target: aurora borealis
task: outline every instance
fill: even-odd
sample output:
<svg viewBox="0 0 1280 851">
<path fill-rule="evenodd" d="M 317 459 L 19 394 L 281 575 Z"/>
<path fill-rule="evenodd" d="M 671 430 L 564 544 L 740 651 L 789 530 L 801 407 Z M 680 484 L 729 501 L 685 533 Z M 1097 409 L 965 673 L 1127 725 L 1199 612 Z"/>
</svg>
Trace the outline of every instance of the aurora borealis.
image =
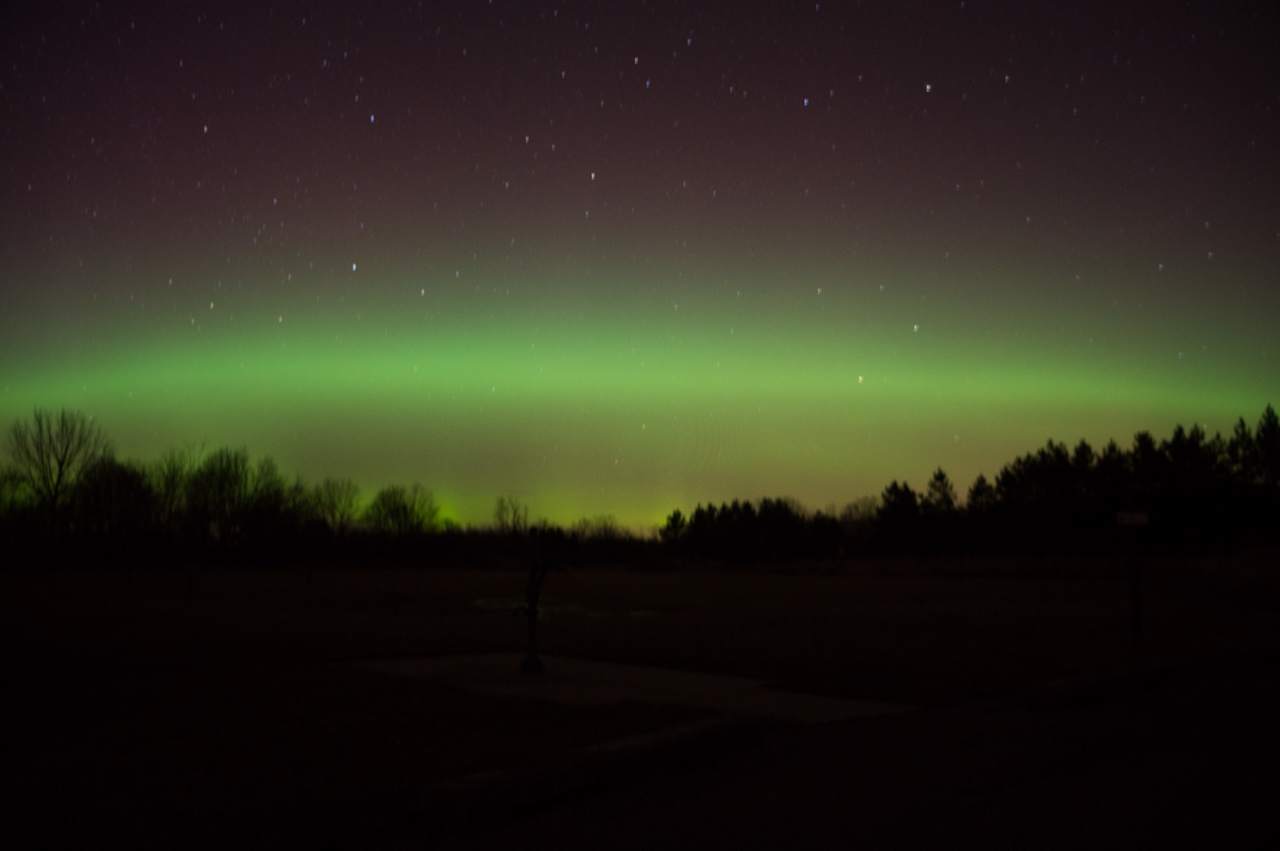
<svg viewBox="0 0 1280 851">
<path fill-rule="evenodd" d="M 167 447 L 243 445 L 306 477 L 353 476 L 366 488 L 416 480 L 433 489 L 452 517 L 483 523 L 497 494 L 513 493 L 553 521 L 609 513 L 638 528 L 700 501 L 787 494 L 812 507 L 843 504 L 901 478 L 918 485 L 940 464 L 961 486 L 1047 439 L 1127 442 L 1135 431 L 1201 422 L 1211 433 L 1280 400 L 1280 184 L 1280 91 L 1261 4 L 1148 11 L 1103 5 L 1005 4 L 549 4 L 476 3 L 180 8 L 75 6 L 13 14 L 5 29 L 0 344 L 0 415 L 6 422 L 39 405 L 80 407 L 103 423 L 122 456 L 148 460 Z"/>
</svg>

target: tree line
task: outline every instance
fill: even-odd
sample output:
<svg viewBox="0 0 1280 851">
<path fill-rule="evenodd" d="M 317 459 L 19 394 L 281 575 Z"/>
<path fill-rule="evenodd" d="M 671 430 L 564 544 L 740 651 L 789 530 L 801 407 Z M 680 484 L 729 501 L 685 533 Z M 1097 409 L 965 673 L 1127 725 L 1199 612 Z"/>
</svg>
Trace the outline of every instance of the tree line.
<svg viewBox="0 0 1280 851">
<path fill-rule="evenodd" d="M 0 510 L 46 532 L 101 537 L 161 532 L 219 543 L 313 527 L 340 535 L 359 527 L 384 534 L 424 533 L 440 529 L 439 510 L 431 493 L 419 485 L 383 487 L 361 510 L 359 488 L 352 480 L 328 478 L 310 487 L 300 477 L 289 482 L 269 456 L 253 461 L 247 449 L 220 448 L 201 457 L 191 451 L 169 450 L 150 466 L 117 459 L 106 435 L 97 423 L 77 411 L 35 411 L 30 420 L 14 423 L 9 432 L 10 466 L 3 471 Z"/>
<path fill-rule="evenodd" d="M 871 553 L 1090 553 L 1137 547 L 1200 552 L 1274 539 L 1280 522 L 1280 419 L 1269 404 L 1253 429 L 1240 418 L 1229 437 L 1177 425 L 1169 437 L 1159 441 L 1146 431 L 1137 434 L 1128 450 L 1111 441 L 1099 451 L 1082 439 L 1073 448 L 1051 439 L 1042 448 L 1017 457 L 1000 469 L 993 480 L 978 474 L 962 501 L 948 473 L 938 467 L 920 492 L 904 481 L 891 481 L 878 496 L 850 503 L 841 510 L 806 512 L 794 501 L 776 499 L 697 506 L 689 517 L 675 510 L 660 530 L 661 540 L 695 554 L 743 559 Z"/>
<path fill-rule="evenodd" d="M 529 507 L 513 496 L 498 497 L 491 526 L 465 530 L 443 519 L 431 491 L 417 484 L 383 486 L 366 501 L 352 479 L 328 478 L 313 484 L 285 477 L 271 458 L 253 459 L 246 449 L 221 448 L 205 454 L 173 449 L 148 465 L 118 459 L 101 425 L 78 411 L 38 411 L 10 426 L 7 464 L 0 468 L 0 529 L 10 541 L 80 545 L 100 555 L 220 554 L 235 557 L 323 552 L 331 557 L 421 551 L 444 540 L 483 540 L 490 550 L 518 550 L 512 542 L 531 538 L 603 557 L 634 558 L 639 552 L 735 562 L 841 558 L 867 553 L 1064 552 L 1110 551 L 1125 546 L 1217 548 L 1273 537 L 1280 518 L 1280 422 L 1270 404 L 1252 429 L 1240 418 L 1229 437 L 1179 426 L 1163 441 L 1141 431 L 1126 450 L 1112 441 L 1099 451 L 1082 440 L 1073 447 L 1053 441 L 1004 465 L 991 481 L 980 474 L 961 499 L 948 474 L 939 467 L 920 492 L 905 482 L 891 481 L 878 496 L 813 513 L 789 498 L 741 500 L 671 512 L 653 540 L 636 537 L 609 515 L 586 518 L 566 528 L 529 520 Z"/>
<path fill-rule="evenodd" d="M 508 494 L 497 499 L 491 526 L 465 529 L 444 517 L 432 491 L 418 483 L 387 485 L 367 497 L 353 479 L 329 477 L 315 483 L 285 476 L 271 457 L 253 458 L 246 448 L 219 448 L 207 453 L 170 449 L 150 465 L 118 458 L 104 429 L 80 411 L 36 409 L 30 417 L 12 423 L 7 435 L 7 462 L 0 464 L 0 531 L 11 552 L 34 554 L 36 559 L 82 557 L 110 564 L 160 562 L 172 559 L 250 564 L 293 559 L 401 561 L 429 554 L 447 558 L 482 542 L 487 562 L 519 562 L 528 539 L 613 559 L 645 544 L 609 515 L 586 517 L 566 528 L 530 519 L 528 505 Z"/>
</svg>

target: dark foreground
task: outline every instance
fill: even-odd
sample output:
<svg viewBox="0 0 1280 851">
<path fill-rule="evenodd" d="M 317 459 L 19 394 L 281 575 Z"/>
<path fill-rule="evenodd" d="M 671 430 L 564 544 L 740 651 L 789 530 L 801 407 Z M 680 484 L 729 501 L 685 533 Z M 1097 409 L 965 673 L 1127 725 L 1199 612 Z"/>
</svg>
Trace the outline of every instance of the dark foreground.
<svg viewBox="0 0 1280 851">
<path fill-rule="evenodd" d="M 95 575 L 75 571 L 0 579 L 6 633 L 6 751 L 8 847 L 558 847 L 938 847 L 972 839 L 994 847 L 1274 847 L 1280 839 L 1274 808 L 1274 767 L 1280 763 L 1280 648 L 1276 586 L 1237 566 L 1149 565 L 1141 634 L 1135 642 L 1125 580 L 1110 565 L 1010 571 L 1007 564 L 923 570 L 892 564 L 834 576 L 574 572 L 549 579 L 544 650 L 561 656 L 755 678 L 793 692 L 913 706 L 899 713 L 821 723 L 769 718 L 716 707 L 626 699 L 604 705 L 558 700 L 476 691 L 456 682 L 382 674 L 367 662 L 519 650 L 523 624 L 509 612 L 523 579 L 517 574 L 446 571 Z"/>
</svg>

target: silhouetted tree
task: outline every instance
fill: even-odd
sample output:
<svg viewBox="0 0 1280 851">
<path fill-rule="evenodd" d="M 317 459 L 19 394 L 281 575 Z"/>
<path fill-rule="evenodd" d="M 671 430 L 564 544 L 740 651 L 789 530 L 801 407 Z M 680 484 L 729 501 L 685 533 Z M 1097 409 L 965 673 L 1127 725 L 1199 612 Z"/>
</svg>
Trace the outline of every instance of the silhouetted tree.
<svg viewBox="0 0 1280 851">
<path fill-rule="evenodd" d="M 343 535 L 350 530 L 354 524 L 357 514 L 359 495 L 359 488 L 352 479 L 327 478 L 315 486 L 312 496 L 312 501 L 319 516 L 329 529 Z"/>
<path fill-rule="evenodd" d="M 1272 405 L 1268 404 L 1260 418 L 1254 433 L 1255 454 L 1262 483 L 1268 488 L 1273 490 L 1280 485 L 1280 419 Z"/>
<path fill-rule="evenodd" d="M 1140 544 L 1120 527 L 1140 518 L 1143 546 L 1155 544 L 1185 551 L 1274 535 L 1280 500 L 1280 419 L 1269 404 L 1252 431 L 1241 417 L 1229 439 L 1178 425 L 1162 442 L 1140 431 L 1128 452 L 1111 441 L 1098 453 L 1083 439 L 1071 449 L 1055 440 L 1002 466 L 993 483 L 978 475 L 969 491 L 964 513 L 958 512 L 953 484 L 941 467 L 935 470 L 922 496 L 904 482 L 892 481 L 879 496 L 848 504 L 837 518 L 834 509 L 811 513 L 793 499 L 734 500 L 717 505 L 697 505 L 690 516 L 674 509 L 657 533 L 663 543 L 679 542 L 679 551 L 744 564 L 775 558 L 823 558 L 844 553 L 855 542 L 874 548 L 937 553 L 963 547 L 1088 552 Z M 5 539 L 20 542 L 53 529 L 100 543 L 154 541 L 158 529 L 174 544 L 185 534 L 194 544 L 249 543 L 261 554 L 263 545 L 309 543 L 322 524 L 339 533 L 357 521 L 358 490 L 352 481 L 329 479 L 310 489 L 299 478 L 288 484 L 270 457 L 251 463 L 247 450 L 221 449 L 196 462 L 190 452 L 169 452 L 147 470 L 112 459 L 105 435 L 82 413 L 36 411 L 31 420 L 13 424 L 8 445 L 15 466 L 0 466 L 0 522 Z M 646 549 L 609 515 L 583 518 L 567 531 L 546 525 L 529 527 L 527 507 L 507 495 L 496 500 L 493 524 L 501 532 L 518 533 L 520 551 L 536 540 L 557 540 L 558 556 L 614 564 Z M 417 486 L 383 488 L 362 517 L 371 531 L 395 536 L 440 529 L 439 511 L 429 491 Z M 536 605 L 543 559 L 531 558 L 530 600 Z M 436 538 L 432 546 L 456 547 L 467 535 Z M 31 523 L 39 511 L 58 523 Z M 356 536 L 343 546 L 357 546 L 364 538 Z"/>
<path fill-rule="evenodd" d="M 1219 461 L 1216 445 L 1206 438 L 1204 430 L 1196 424 L 1188 431 L 1177 425 L 1172 435 L 1162 446 L 1167 462 L 1167 482 L 1170 487 L 1169 495 L 1181 499 L 1194 499 L 1210 494 L 1219 473 L 1218 467 Z"/>
<path fill-rule="evenodd" d="M 758 519 L 758 535 L 740 536 L 749 542 L 757 557 L 777 558 L 792 554 L 803 555 L 813 547 L 810 532 L 811 521 L 802 505 L 793 498 L 761 498 L 755 511 Z M 750 503 L 744 508 L 742 524 L 750 525 Z M 751 552 L 743 552 L 741 556 L 752 556 Z"/>
<path fill-rule="evenodd" d="M 287 532 L 293 518 L 288 516 L 289 502 L 289 490 L 275 461 L 269 457 L 263 457 L 252 467 L 249 490 L 243 522 L 248 534 L 259 539 Z"/>
<path fill-rule="evenodd" d="M 920 542 L 918 528 L 921 514 L 919 497 L 906 482 L 900 483 L 894 479 L 882 492 L 880 499 L 880 507 L 876 517 L 875 534 L 880 546 L 892 549 L 908 548 L 915 549 Z"/>
<path fill-rule="evenodd" d="M 664 524 L 659 531 L 660 540 L 668 544 L 673 544 L 681 540 L 687 530 L 687 521 L 682 512 L 677 508 L 668 515 Z"/>
<path fill-rule="evenodd" d="M 949 477 L 940 466 L 933 473 L 927 486 L 922 506 L 926 512 L 933 514 L 948 514 L 956 509 L 956 497 L 954 488 Z"/>
<path fill-rule="evenodd" d="M 1164 485 L 1166 469 L 1166 458 L 1151 434 L 1145 430 L 1135 434 L 1132 448 L 1130 452 L 1130 474 L 1132 481 L 1132 491 L 1136 506 L 1148 510 L 1152 508 Z"/>
<path fill-rule="evenodd" d="M 14 468 L 23 479 L 38 504 L 52 516 L 61 508 L 82 471 L 110 452 L 109 442 L 100 427 L 93 419 L 78 411 L 63 409 L 55 414 L 37 407 L 29 421 L 18 420 L 11 426 L 8 444 L 10 457 Z"/>
<path fill-rule="evenodd" d="M 377 493 L 365 512 L 365 521 L 371 530 L 379 533 L 398 535 L 418 534 L 437 530 L 439 509 L 431 492 L 416 484 L 409 487 L 397 486 L 385 487 Z"/>
<path fill-rule="evenodd" d="M 899 483 L 894 479 L 882 492 L 878 517 L 881 522 L 897 525 L 908 524 L 913 521 L 919 514 L 919 498 L 906 482 Z"/>
<path fill-rule="evenodd" d="M 604 514 L 581 518 L 573 524 L 571 534 L 578 539 L 588 541 L 616 541 L 626 537 L 626 533 L 613 515 Z"/>
<path fill-rule="evenodd" d="M 1240 417 L 1235 424 L 1232 435 L 1227 444 L 1227 458 L 1232 476 L 1240 483 L 1249 483 L 1253 481 L 1258 468 L 1256 446 L 1253 436 L 1243 417 Z"/>
<path fill-rule="evenodd" d="M 528 507 L 512 496 L 499 496 L 496 501 L 493 516 L 496 530 L 502 534 L 515 535 L 524 534 L 528 529 Z"/>
<path fill-rule="evenodd" d="M 1131 486 L 1130 466 L 1128 457 L 1113 439 L 1106 445 L 1094 464 L 1093 472 L 1094 488 L 1098 494 L 1102 510 L 1113 516 L 1118 512 L 1129 507 Z"/>
<path fill-rule="evenodd" d="M 799 554 L 813 558 L 827 558 L 843 554 L 843 529 L 839 520 L 832 511 L 818 511 L 807 518 L 807 522 L 802 527 L 805 538 Z"/>
<path fill-rule="evenodd" d="M 987 514 L 996 506 L 996 490 L 981 472 L 975 479 L 968 492 L 966 500 L 966 510 L 972 514 Z"/>
<path fill-rule="evenodd" d="M 84 468 L 77 480 L 72 496 L 73 518 L 77 532 L 97 537 L 134 538 L 151 528 L 155 517 L 155 497 L 144 470 L 138 467 L 117 461 L 109 456 L 103 456 Z"/>
<path fill-rule="evenodd" d="M 840 512 L 839 517 L 841 523 L 848 527 L 867 525 L 874 520 L 880 506 L 879 496 L 869 495 L 846 503 Z"/>
<path fill-rule="evenodd" d="M 1043 447 L 1034 453 L 1017 458 L 997 475 L 996 486 L 1001 504 L 1022 509 L 1024 517 L 1028 512 L 1042 516 L 1059 516 L 1070 508 L 1075 490 L 1076 477 L 1066 445 L 1049 439 Z"/>
<path fill-rule="evenodd" d="M 838 519 L 841 530 L 841 539 L 839 547 L 865 547 L 871 544 L 874 538 L 876 518 L 879 510 L 879 496 L 869 495 L 846 503 L 840 511 Z"/>
<path fill-rule="evenodd" d="M 1098 508 L 1093 478 L 1097 456 L 1091 445 L 1082 438 L 1071 451 L 1070 466 L 1070 489 L 1067 495 L 1074 503 L 1073 508 L 1078 514 L 1092 516 L 1096 515 Z"/>
<path fill-rule="evenodd" d="M 197 534 L 216 542 L 232 540 L 240 536 L 242 521 L 251 496 L 252 482 L 248 450 L 221 448 L 208 455 L 188 478 L 186 496 L 189 518 Z"/>
<path fill-rule="evenodd" d="M 788 498 L 762 498 L 756 503 L 738 500 L 716 506 L 699 504 L 687 521 L 680 512 L 674 512 L 659 533 L 662 540 L 682 540 L 688 551 L 706 556 L 749 562 L 782 557 L 835 555 L 840 551 L 844 532 L 834 513 L 809 513 L 796 500 Z"/>
<path fill-rule="evenodd" d="M 158 461 L 150 469 L 151 486 L 155 500 L 156 520 L 160 527 L 171 532 L 177 529 L 186 511 L 186 505 L 188 482 L 195 468 L 195 462 L 191 452 L 183 450 L 170 450 L 161 455 Z"/>
<path fill-rule="evenodd" d="M 690 516 L 685 528 L 684 536 L 689 546 L 693 551 L 703 555 L 712 555 L 716 544 L 717 513 L 714 505 L 703 505 L 699 502 Z"/>
<path fill-rule="evenodd" d="M 27 491 L 23 477 L 18 471 L 7 465 L 0 465 L 0 524 L 16 523 L 19 511 L 28 501 Z"/>
<path fill-rule="evenodd" d="M 1086 476 L 1092 471 L 1096 458 L 1095 452 L 1087 441 L 1082 439 L 1078 442 L 1071 455 L 1071 463 L 1073 468 L 1079 476 Z"/>
<path fill-rule="evenodd" d="M 295 476 L 294 480 L 285 490 L 284 510 L 298 528 L 303 525 L 318 526 L 323 524 L 316 507 L 313 497 L 314 492 L 301 476 Z"/>
</svg>

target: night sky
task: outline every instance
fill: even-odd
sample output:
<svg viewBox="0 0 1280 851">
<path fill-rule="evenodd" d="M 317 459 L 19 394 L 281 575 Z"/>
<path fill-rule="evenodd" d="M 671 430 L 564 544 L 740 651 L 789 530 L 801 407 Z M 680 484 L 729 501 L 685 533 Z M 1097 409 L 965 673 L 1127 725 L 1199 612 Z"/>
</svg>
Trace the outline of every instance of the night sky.
<svg viewBox="0 0 1280 851">
<path fill-rule="evenodd" d="M 101 421 L 122 456 L 150 461 L 167 447 L 245 446 L 310 479 L 351 475 L 365 487 L 420 480 L 459 521 L 485 522 L 496 495 L 510 492 L 553 521 L 606 513 L 637 527 L 700 501 L 787 494 L 816 509 L 877 492 L 893 477 L 918 486 L 941 464 L 961 485 L 1049 439 L 1128 442 L 1139 428 L 1165 435 L 1177 421 L 1223 431 L 1280 399 L 1280 73 L 1268 3 L 521 3 L 313 3 L 296 6 L 54 4 L 4 12 L 0 102 L 0 415 L 7 422 L 39 406 L 80 408 Z"/>
</svg>

